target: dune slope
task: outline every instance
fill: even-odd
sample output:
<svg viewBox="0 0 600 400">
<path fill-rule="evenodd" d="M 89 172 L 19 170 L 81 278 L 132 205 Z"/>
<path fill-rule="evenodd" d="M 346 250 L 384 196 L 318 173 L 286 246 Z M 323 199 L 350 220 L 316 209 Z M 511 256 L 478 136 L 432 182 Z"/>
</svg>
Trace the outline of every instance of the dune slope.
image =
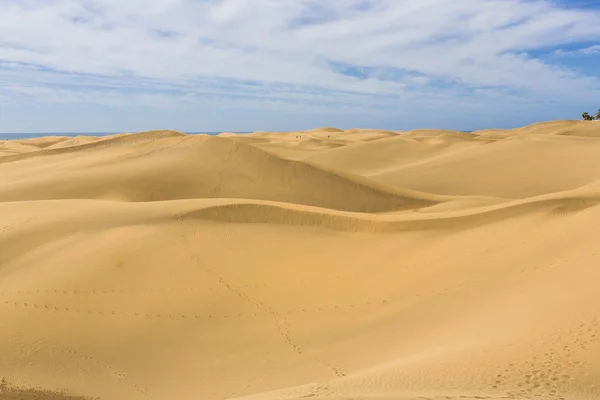
<svg viewBox="0 0 600 400">
<path fill-rule="evenodd" d="M 13 156 L 0 159 L 0 170 L 6 177 L 0 190 L 0 201 L 67 199 L 102 199 L 139 202 L 173 200 L 191 198 L 238 198 L 270 200 L 317 206 L 349 211 L 377 212 L 399 210 L 438 203 L 445 197 L 396 188 L 339 171 L 333 172 L 320 167 L 281 158 L 247 144 L 224 137 L 188 136 L 174 133 L 157 137 L 140 134 L 97 141 L 79 146 L 59 147 L 36 154 L 26 153 L 20 158 Z"/>
<path fill-rule="evenodd" d="M 427 131 L 400 132 L 322 129 L 297 133 L 207 136 L 158 131 L 101 138 L 57 138 L 0 142 L 0 399 L 216 399 L 262 400 L 281 399 L 552 399 L 595 400 L 600 398 L 600 205 L 600 166 L 593 156 L 600 144 L 600 124 L 557 121 L 509 131 L 488 131 L 471 134 Z"/>
</svg>

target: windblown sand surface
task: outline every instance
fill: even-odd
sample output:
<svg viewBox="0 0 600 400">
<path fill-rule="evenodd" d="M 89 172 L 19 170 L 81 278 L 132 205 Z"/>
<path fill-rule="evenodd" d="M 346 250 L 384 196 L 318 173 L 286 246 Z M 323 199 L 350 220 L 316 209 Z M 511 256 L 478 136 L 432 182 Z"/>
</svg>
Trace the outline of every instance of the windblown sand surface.
<svg viewBox="0 0 600 400">
<path fill-rule="evenodd" d="M 600 123 L 556 121 L 508 131 L 493 130 L 470 133 L 424 130 L 406 132 L 324 129 L 303 132 L 208 136 L 159 131 L 103 137 L 55 137 L 0 142 L 0 379 L 0 399 L 213 400 L 335 399 L 339 400 L 426 399 L 600 399 Z"/>
</svg>

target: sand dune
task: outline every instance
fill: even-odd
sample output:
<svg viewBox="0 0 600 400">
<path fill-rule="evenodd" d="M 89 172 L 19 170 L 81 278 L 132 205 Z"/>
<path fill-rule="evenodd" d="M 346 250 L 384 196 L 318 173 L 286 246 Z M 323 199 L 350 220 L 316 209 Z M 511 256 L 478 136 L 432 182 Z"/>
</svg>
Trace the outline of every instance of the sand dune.
<svg viewBox="0 0 600 400">
<path fill-rule="evenodd" d="M 7 178 L 0 189 L 0 201 L 63 199 L 104 199 L 126 201 L 159 201 L 189 198 L 211 198 L 215 197 L 261 199 L 311 205 L 349 211 L 379 212 L 405 209 L 438 203 L 443 197 L 389 186 L 340 171 L 334 172 L 307 164 L 283 159 L 249 145 L 222 137 L 192 136 L 170 133 L 155 137 L 144 134 L 138 134 L 46 151 L 36 157 L 27 152 L 24 159 L 11 158 L 11 162 L 0 162 L 0 173 L 6 172 Z M 13 180 L 9 172 L 18 168 Z M 26 180 L 21 178 L 32 175 L 36 176 Z M 72 153 L 72 157 L 65 157 L 66 152 Z M 44 158 L 44 164 L 39 163 L 39 158 Z M 319 186 L 328 188 L 318 191 Z"/>
<path fill-rule="evenodd" d="M 329 400 L 440 399 L 600 399 L 600 238 L 600 124 L 575 121 L 554 121 L 506 131 L 494 130 L 466 133 L 426 130 L 403 132 L 325 128 L 305 132 L 201 135 L 159 131 L 101 137 L 60 137 L 0 142 L 0 399 L 125 400 L 214 399 L 218 400 L 325 399 Z"/>
</svg>

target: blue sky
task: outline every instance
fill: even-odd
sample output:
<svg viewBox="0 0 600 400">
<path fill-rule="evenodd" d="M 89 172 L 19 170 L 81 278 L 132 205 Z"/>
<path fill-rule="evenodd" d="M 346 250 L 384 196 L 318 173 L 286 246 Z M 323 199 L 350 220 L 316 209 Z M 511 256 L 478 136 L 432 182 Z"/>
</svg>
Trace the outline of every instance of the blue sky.
<svg viewBox="0 0 600 400">
<path fill-rule="evenodd" d="M 583 111 L 595 112 L 600 106 L 600 0 L 276 0 L 0 0 L 0 132 L 112 132 L 166 129 L 201 131 L 299 130 L 322 126 L 380 128 L 403 130 L 422 127 L 470 130 L 491 127 L 509 128 L 550 119 L 578 119 Z"/>
</svg>

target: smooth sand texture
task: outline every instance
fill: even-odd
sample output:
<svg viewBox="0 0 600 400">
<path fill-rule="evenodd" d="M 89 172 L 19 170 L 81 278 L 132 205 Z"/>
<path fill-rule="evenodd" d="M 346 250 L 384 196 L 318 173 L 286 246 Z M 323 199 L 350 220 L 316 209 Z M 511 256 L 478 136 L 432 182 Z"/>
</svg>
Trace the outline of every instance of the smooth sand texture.
<svg viewBox="0 0 600 400">
<path fill-rule="evenodd" d="M 0 379 L 0 399 L 80 399 L 151 400 L 400 399 L 600 399 L 600 123 L 556 121 L 508 131 L 492 130 L 470 133 L 426 130 L 399 132 L 326 128 L 303 132 L 207 136 L 158 131 L 98 138 L 60 137 L 0 142 Z"/>
</svg>

